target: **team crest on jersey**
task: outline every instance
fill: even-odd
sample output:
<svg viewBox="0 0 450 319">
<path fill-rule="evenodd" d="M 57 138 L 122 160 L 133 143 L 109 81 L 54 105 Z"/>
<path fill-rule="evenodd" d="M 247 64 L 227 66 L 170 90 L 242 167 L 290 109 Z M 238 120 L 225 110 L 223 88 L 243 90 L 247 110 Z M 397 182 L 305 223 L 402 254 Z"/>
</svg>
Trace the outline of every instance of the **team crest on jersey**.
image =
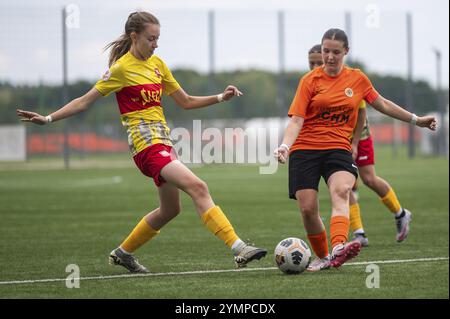
<svg viewBox="0 0 450 319">
<path fill-rule="evenodd" d="M 161 78 L 161 74 L 158 68 L 155 68 L 154 71 L 157 77 L 160 78 Z"/>
<path fill-rule="evenodd" d="M 353 90 L 350 88 L 346 88 L 344 91 L 345 95 L 348 97 L 352 97 L 353 95 Z"/>
<path fill-rule="evenodd" d="M 102 77 L 103 81 L 105 81 L 109 80 L 111 76 L 111 72 L 109 70 L 107 71 L 106 71 L 104 75 Z"/>
<path fill-rule="evenodd" d="M 159 154 L 164 157 L 169 157 L 170 155 L 171 154 L 164 150 L 162 151 L 160 151 Z"/>
</svg>

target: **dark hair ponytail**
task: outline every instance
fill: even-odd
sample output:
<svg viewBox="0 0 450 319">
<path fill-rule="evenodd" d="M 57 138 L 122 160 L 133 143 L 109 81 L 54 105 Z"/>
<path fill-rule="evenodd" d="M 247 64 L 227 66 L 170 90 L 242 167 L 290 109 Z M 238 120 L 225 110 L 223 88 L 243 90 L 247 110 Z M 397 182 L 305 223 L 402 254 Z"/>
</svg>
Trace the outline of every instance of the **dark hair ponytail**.
<svg viewBox="0 0 450 319">
<path fill-rule="evenodd" d="M 316 44 L 318 45 L 314 45 L 308 52 L 308 54 L 317 53 L 321 53 L 321 44 Z"/>
<path fill-rule="evenodd" d="M 337 40 L 343 42 L 343 44 L 344 48 L 349 49 L 349 45 L 348 38 L 346 34 L 343 30 L 335 28 L 327 30 L 322 38 L 322 44 L 325 39 L 332 40 Z"/>
<path fill-rule="evenodd" d="M 126 22 L 125 27 L 125 32 L 116 40 L 112 42 L 105 46 L 105 51 L 111 48 L 109 56 L 109 66 L 110 66 L 121 57 L 127 53 L 130 49 L 132 42 L 130 35 L 133 32 L 139 33 L 145 28 L 145 24 L 153 24 L 160 25 L 159 20 L 155 16 L 150 13 L 146 12 L 132 12 L 129 16 Z"/>
</svg>

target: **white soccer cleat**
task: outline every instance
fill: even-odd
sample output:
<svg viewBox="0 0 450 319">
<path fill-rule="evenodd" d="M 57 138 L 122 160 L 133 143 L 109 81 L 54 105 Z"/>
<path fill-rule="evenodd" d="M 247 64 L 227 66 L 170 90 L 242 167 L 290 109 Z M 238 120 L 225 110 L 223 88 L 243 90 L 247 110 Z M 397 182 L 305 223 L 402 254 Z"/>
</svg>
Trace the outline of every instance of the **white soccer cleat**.
<svg viewBox="0 0 450 319">
<path fill-rule="evenodd" d="M 329 269 L 331 265 L 330 262 L 330 255 L 329 255 L 325 257 L 321 259 L 322 258 L 317 257 L 312 261 L 306 269 L 306 271 L 311 272 L 315 272 L 323 270 Z"/>
<path fill-rule="evenodd" d="M 258 260 L 266 256 L 268 250 L 264 249 L 255 247 L 250 245 L 251 244 L 247 244 L 234 256 L 234 260 L 237 268 L 242 268 L 246 267 L 249 262 L 253 260 Z"/>
<path fill-rule="evenodd" d="M 403 209 L 403 211 L 400 217 L 395 217 L 397 233 L 396 238 L 397 242 L 401 242 L 407 238 L 409 231 L 409 224 L 412 220 L 412 216 L 411 212 L 406 209 Z"/>
<path fill-rule="evenodd" d="M 109 260 L 109 264 L 114 265 L 118 265 L 122 266 L 128 270 L 132 273 L 148 273 L 150 272 L 147 268 L 140 264 L 139 263 L 137 259 L 132 255 L 123 253 L 119 248 L 117 248 L 110 253 Z"/>
</svg>

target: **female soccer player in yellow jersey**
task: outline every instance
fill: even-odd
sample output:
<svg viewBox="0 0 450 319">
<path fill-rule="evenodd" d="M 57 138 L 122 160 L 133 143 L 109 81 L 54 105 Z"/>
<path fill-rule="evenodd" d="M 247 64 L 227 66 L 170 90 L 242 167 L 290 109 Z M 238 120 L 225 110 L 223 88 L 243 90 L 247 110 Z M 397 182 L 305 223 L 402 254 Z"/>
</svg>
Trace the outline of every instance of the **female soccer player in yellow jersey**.
<svg viewBox="0 0 450 319">
<path fill-rule="evenodd" d="M 376 193 L 385 206 L 394 214 L 397 234 L 396 237 L 397 242 L 402 242 L 407 236 L 409 232 L 409 224 L 411 220 L 411 213 L 406 209 L 402 208 L 392 187 L 383 179 L 377 176 L 375 169 L 374 150 L 373 139 L 372 141 L 368 120 L 366 113 L 366 102 L 363 100 L 360 105 L 358 116 L 358 120 L 352 140 L 352 148 L 353 158 L 358 168 L 359 174 L 364 184 Z M 365 234 L 360 213 L 360 207 L 355 195 L 352 191 L 350 194 L 350 227 L 354 235 L 353 240 L 358 240 L 362 246 L 368 246 L 369 241 Z M 323 65 L 321 50 L 321 45 L 319 44 L 311 48 L 308 53 L 308 59 L 310 70 Z"/>
<path fill-rule="evenodd" d="M 25 121 L 41 125 L 63 119 L 85 110 L 99 98 L 115 92 L 121 116 L 122 123 L 127 129 L 129 146 L 135 163 L 144 175 L 153 178 L 159 193 L 159 207 L 146 215 L 142 219 L 122 243 L 110 253 L 109 260 L 111 264 L 120 265 L 134 273 L 148 273 L 148 269 L 139 263 L 132 253 L 159 233 L 161 228 L 180 213 L 180 190 L 186 192 L 193 200 L 197 213 L 206 227 L 232 250 L 237 267 L 245 267 L 248 262 L 264 257 L 268 251 L 247 244 L 238 237 L 229 221 L 219 206 L 215 204 L 210 194 L 206 183 L 200 179 L 176 158 L 161 103 L 161 97 L 163 93 L 174 99 L 176 103 L 184 109 L 192 109 L 204 107 L 230 99 L 243 94 L 234 86 L 228 86 L 221 94 L 210 96 L 190 96 L 179 85 L 164 62 L 153 53 L 157 47 L 160 34 L 160 23 L 155 16 L 147 12 L 135 12 L 130 14 L 126 22 L 124 35 L 106 47 L 111 49 L 109 61 L 110 68 L 90 91 L 47 116 L 43 116 L 34 112 L 17 110 L 17 114 Z"/>
</svg>

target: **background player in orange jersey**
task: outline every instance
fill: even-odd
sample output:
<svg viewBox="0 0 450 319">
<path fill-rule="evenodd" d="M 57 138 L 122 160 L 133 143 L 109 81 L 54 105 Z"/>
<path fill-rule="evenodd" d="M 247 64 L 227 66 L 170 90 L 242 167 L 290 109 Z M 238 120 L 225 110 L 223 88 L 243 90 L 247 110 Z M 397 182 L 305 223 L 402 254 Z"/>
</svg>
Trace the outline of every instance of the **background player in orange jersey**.
<svg viewBox="0 0 450 319">
<path fill-rule="evenodd" d="M 357 168 L 352 157 L 351 137 L 356 124 L 360 102 L 364 99 L 377 110 L 394 118 L 433 130 L 436 130 L 436 119 L 431 116 L 418 117 L 381 96 L 373 87 L 370 81 L 362 71 L 344 66 L 344 58 L 349 50 L 348 40 L 345 32 L 339 29 L 329 29 L 322 38 L 322 58 L 325 65 L 308 73 L 301 79 L 288 114 L 290 118 L 282 143 L 274 152 L 280 163 L 285 163 L 289 154 L 289 197 L 298 201 L 304 224 L 311 246 L 318 258 L 311 263 L 308 270 L 315 271 L 331 267 L 338 267 L 359 254 L 362 245 L 357 241 L 348 242 L 349 220 L 349 195 L 357 177 Z M 317 194 L 321 175 L 326 182 L 330 193 L 332 209 L 330 224 L 330 238 L 332 249 L 331 256 L 329 254 L 326 230 L 319 214 Z"/>
<path fill-rule="evenodd" d="M 396 235 L 396 240 L 401 243 L 407 236 L 409 232 L 409 224 L 411 220 L 411 213 L 406 209 L 402 208 L 392 187 L 383 179 L 377 176 L 375 169 L 374 150 L 374 146 L 370 131 L 367 115 L 365 101 L 363 100 L 360 105 L 357 124 L 352 139 L 352 154 L 358 169 L 359 174 L 364 184 L 374 191 L 378 195 L 385 206 L 394 214 L 397 234 Z M 349 197 L 350 209 L 350 227 L 354 235 L 353 240 L 358 240 L 362 246 L 368 246 L 369 242 L 365 234 L 360 212 L 360 208 L 356 196 L 352 190 Z M 308 53 L 308 61 L 311 70 L 317 67 L 322 67 L 323 63 L 320 43 L 311 48 Z M 357 183 L 353 189 L 356 189 Z"/>
<path fill-rule="evenodd" d="M 160 24 L 157 18 L 148 12 L 134 12 L 127 18 L 124 35 L 106 47 L 111 49 L 109 62 L 110 68 L 90 91 L 47 116 L 43 116 L 34 112 L 17 110 L 17 114 L 25 121 L 41 125 L 63 119 L 85 110 L 99 98 L 115 92 L 121 116 L 122 123 L 127 129 L 129 145 L 134 161 L 143 174 L 152 178 L 158 189 L 160 206 L 146 215 L 142 219 L 122 243 L 110 253 L 109 260 L 111 264 L 120 265 L 135 273 L 145 273 L 149 270 L 139 263 L 132 253 L 160 232 L 161 228 L 180 213 L 180 190 L 184 191 L 192 198 L 199 216 L 207 228 L 233 250 L 235 264 L 239 267 L 245 267 L 248 262 L 264 257 L 268 251 L 246 244 L 239 238 L 225 215 L 212 199 L 206 183 L 200 179 L 176 158 L 161 103 L 161 97 L 163 93 L 174 99 L 176 103 L 184 109 L 193 109 L 207 106 L 231 99 L 242 94 L 235 86 L 228 86 L 221 94 L 209 96 L 192 96 L 187 94 L 175 80 L 166 64 L 154 54 L 160 34 Z"/>
</svg>

